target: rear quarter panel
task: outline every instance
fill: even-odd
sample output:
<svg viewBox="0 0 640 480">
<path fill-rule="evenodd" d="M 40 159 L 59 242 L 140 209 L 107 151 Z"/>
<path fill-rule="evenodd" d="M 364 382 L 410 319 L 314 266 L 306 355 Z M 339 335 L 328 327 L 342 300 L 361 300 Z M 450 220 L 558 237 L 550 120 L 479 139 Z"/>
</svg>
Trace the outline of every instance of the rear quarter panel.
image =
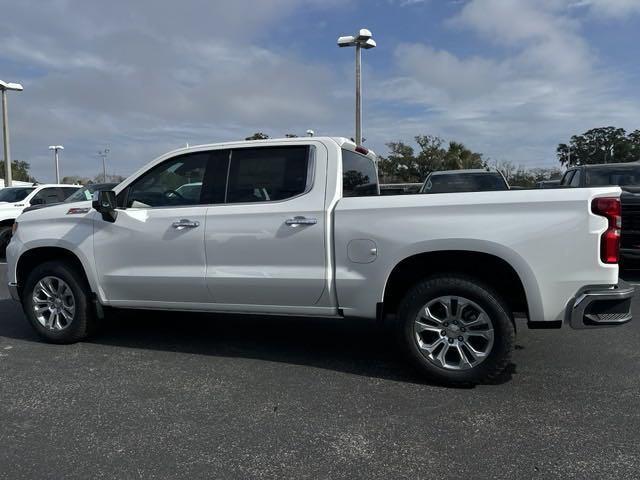
<svg viewBox="0 0 640 480">
<path fill-rule="evenodd" d="M 508 262 L 518 274 L 525 288 L 531 321 L 562 320 L 566 304 L 582 286 L 592 284 L 616 284 L 618 279 L 618 266 L 601 264 L 599 257 L 600 236 L 607 226 L 606 220 L 590 212 L 591 199 L 601 196 L 620 196 L 620 188 L 608 187 L 595 189 L 571 189 L 460 193 L 346 198 L 339 200 L 335 213 L 336 287 L 339 305 L 347 316 L 375 318 L 376 303 L 383 300 L 386 282 L 393 268 L 402 260 L 419 253 L 448 250 L 475 251 L 494 255 Z M 349 259 L 347 246 L 352 239 L 370 239 L 377 245 L 377 258 L 372 263 L 354 263 Z"/>
</svg>

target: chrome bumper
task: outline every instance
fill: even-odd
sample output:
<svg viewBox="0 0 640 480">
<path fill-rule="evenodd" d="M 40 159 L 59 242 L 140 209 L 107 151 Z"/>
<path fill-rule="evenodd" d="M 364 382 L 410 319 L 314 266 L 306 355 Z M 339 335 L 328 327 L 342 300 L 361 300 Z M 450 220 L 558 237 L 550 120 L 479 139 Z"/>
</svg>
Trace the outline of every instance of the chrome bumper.
<svg viewBox="0 0 640 480">
<path fill-rule="evenodd" d="M 585 329 L 623 325 L 632 319 L 631 304 L 634 293 L 634 287 L 620 280 L 617 285 L 604 286 L 600 285 L 583 287 L 569 304 L 566 310 L 566 319 L 573 329 Z"/>
<path fill-rule="evenodd" d="M 9 283 L 8 286 L 8 290 L 10 295 L 13 300 L 20 302 L 21 300 L 19 294 L 18 285 L 15 283 Z"/>
</svg>

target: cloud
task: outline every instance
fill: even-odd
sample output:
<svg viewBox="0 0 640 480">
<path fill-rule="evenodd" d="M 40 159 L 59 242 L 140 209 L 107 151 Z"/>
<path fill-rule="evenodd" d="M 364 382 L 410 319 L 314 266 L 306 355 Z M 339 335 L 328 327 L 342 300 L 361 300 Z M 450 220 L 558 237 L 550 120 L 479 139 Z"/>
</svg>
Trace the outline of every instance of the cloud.
<svg viewBox="0 0 640 480">
<path fill-rule="evenodd" d="M 399 75 L 382 81 L 375 87 L 378 99 L 387 103 L 400 101 L 408 105 L 422 104 L 423 110 L 404 122 L 404 135 L 428 131 L 437 133 L 448 138 L 461 139 L 492 157 L 536 165 L 552 164 L 554 160 L 554 147 L 570 135 L 594 126 L 613 124 L 635 129 L 640 115 L 640 105 L 628 95 L 623 76 L 605 69 L 583 35 L 581 21 L 567 12 L 566 3 L 549 0 L 536 1 L 530 0 L 470 0 L 447 24 L 459 34 L 470 32 L 488 47 L 482 55 L 461 55 L 423 43 L 406 43 L 398 45 L 395 51 L 395 61 Z"/>
<path fill-rule="evenodd" d="M 141 0 L 134 2 L 90 2 L 73 0 L 39 3 L 26 0 L 3 9 L 3 17 L 12 19 L 0 32 L 0 62 L 9 67 L 2 74 L 22 81 L 26 91 L 11 98 L 13 158 L 30 160 L 38 179 L 52 180 L 47 144 L 66 143 L 63 159 L 63 173 L 94 174 L 99 170 L 95 153 L 109 143 L 111 147 L 110 169 L 118 173 L 129 173 L 164 151 L 189 143 L 200 143 L 241 138 L 259 129 L 281 134 L 311 127 L 320 130 L 334 123 L 345 108 L 326 85 L 337 84 L 335 70 L 327 65 L 312 63 L 283 48 L 271 47 L 264 40 L 273 24 L 294 15 L 297 9 L 325 9 L 338 4 L 332 0 L 237 0 L 233 2 L 214 2 L 199 0 L 178 3 Z"/>
<path fill-rule="evenodd" d="M 578 8 L 586 7 L 592 12 L 594 16 L 599 17 L 603 16 L 609 18 L 613 18 L 618 19 L 627 17 L 636 14 L 640 14 L 640 0 L 580 0 L 578 1 L 574 1 L 569 5 L 573 8 Z"/>
</svg>

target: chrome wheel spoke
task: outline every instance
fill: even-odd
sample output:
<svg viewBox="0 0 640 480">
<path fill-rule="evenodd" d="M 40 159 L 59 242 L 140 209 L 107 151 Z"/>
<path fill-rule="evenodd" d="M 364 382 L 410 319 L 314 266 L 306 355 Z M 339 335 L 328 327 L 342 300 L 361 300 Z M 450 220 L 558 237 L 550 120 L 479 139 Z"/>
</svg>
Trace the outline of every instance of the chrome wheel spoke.
<svg viewBox="0 0 640 480">
<path fill-rule="evenodd" d="M 62 279 L 52 276 L 48 276 L 43 278 L 37 283 L 32 295 L 32 307 L 37 321 L 44 327 L 50 330 L 59 331 L 68 327 L 73 321 L 75 314 L 75 298 L 73 292 L 67 283 Z"/>
<path fill-rule="evenodd" d="M 494 339 L 493 325 L 489 316 L 478 304 L 464 297 L 453 295 L 439 297 L 432 300 L 421 309 L 414 321 L 414 333 L 416 341 L 424 357 L 432 363 L 442 368 L 450 370 L 463 370 L 473 368 L 486 359 L 493 347 Z"/>
</svg>

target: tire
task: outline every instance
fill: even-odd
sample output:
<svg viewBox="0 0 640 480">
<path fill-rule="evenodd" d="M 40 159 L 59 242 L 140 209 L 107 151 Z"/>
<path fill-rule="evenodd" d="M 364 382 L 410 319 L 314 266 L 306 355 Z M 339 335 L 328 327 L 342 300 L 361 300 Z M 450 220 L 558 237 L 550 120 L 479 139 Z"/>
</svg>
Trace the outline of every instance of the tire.
<svg viewBox="0 0 640 480">
<path fill-rule="evenodd" d="M 459 275 L 448 275 L 428 278 L 415 286 L 408 292 L 399 306 L 397 332 L 401 347 L 413 364 L 427 377 L 441 383 L 453 385 L 464 385 L 490 382 L 496 379 L 510 363 L 515 337 L 515 329 L 506 304 L 491 288 L 470 277 Z"/>
<path fill-rule="evenodd" d="M 12 226 L 0 226 L 0 258 L 6 258 L 6 250 L 12 236 Z"/>
<path fill-rule="evenodd" d="M 73 267 L 62 261 L 48 261 L 38 266 L 28 275 L 22 296 L 23 309 L 30 324 L 42 338 L 49 342 L 61 344 L 72 343 L 85 339 L 93 333 L 97 326 L 97 319 L 92 307 L 90 299 L 90 289 L 82 275 Z M 59 322 L 52 322 L 51 308 L 60 313 L 52 318 Z M 44 312 L 39 316 L 35 309 L 36 306 L 44 308 Z M 54 307 L 52 298 L 61 299 Z"/>
</svg>

